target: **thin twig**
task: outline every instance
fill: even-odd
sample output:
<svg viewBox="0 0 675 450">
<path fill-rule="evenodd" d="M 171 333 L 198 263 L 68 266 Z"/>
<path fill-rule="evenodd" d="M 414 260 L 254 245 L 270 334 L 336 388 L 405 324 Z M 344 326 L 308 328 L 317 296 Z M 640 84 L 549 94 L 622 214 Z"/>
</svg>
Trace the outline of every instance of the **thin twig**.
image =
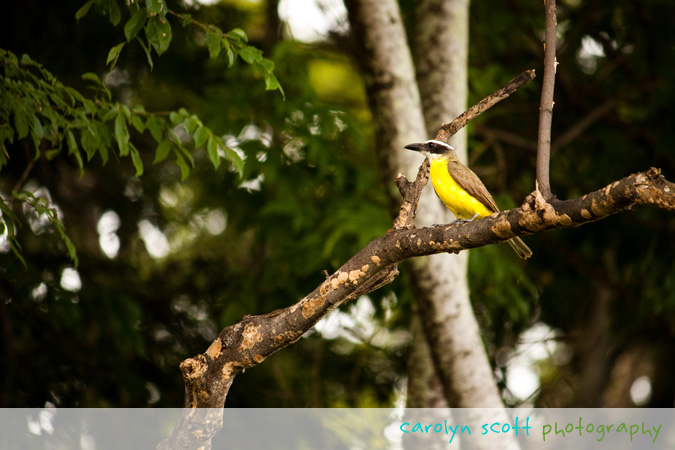
<svg viewBox="0 0 675 450">
<path fill-rule="evenodd" d="M 523 85 L 535 78 L 535 71 L 531 69 L 522 73 L 510 81 L 502 88 L 480 101 L 451 122 L 451 123 L 442 125 L 437 134 L 435 139 L 446 142 L 450 138 L 466 125 L 470 121 L 482 113 L 510 95 Z"/>
<path fill-rule="evenodd" d="M 554 100 L 555 75 L 557 67 L 556 54 L 556 29 L 557 21 L 555 0 L 545 0 L 546 22 L 544 52 L 544 70 L 540 108 L 537 154 L 536 167 L 536 176 L 538 188 L 545 199 L 550 199 L 552 195 L 549 176 L 552 120 Z"/>
<path fill-rule="evenodd" d="M 428 181 L 430 164 L 426 157 L 419 169 L 415 181 L 409 182 L 404 175 L 400 174 L 396 178 L 395 182 L 402 197 L 402 201 L 399 213 L 393 223 L 393 229 L 397 230 L 409 226 L 412 220 L 415 216 L 422 190 Z"/>
</svg>

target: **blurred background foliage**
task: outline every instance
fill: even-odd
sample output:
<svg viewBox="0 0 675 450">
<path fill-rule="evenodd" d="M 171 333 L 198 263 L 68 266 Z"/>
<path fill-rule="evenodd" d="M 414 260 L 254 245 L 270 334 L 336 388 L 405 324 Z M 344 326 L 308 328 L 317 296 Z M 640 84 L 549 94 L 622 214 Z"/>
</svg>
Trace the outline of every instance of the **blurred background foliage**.
<svg viewBox="0 0 675 450">
<path fill-rule="evenodd" d="M 219 331 L 247 314 L 265 313 L 296 302 L 369 241 L 388 231 L 395 208 L 379 175 L 372 146 L 371 121 L 345 18 L 329 33 L 310 41 L 294 40 L 279 13 L 290 0 L 223 0 L 209 6 L 168 1 L 169 7 L 226 30 L 239 26 L 276 66 L 275 73 L 286 95 L 266 91 L 260 75 L 244 63 L 228 68 L 227 58 L 210 59 L 196 28 L 185 28 L 171 18 L 173 37 L 170 49 L 149 68 L 141 47 L 128 45 L 111 74 L 106 67 L 107 51 L 123 39 L 122 29 L 93 13 L 76 23 L 80 1 L 44 2 L 27 0 L 4 5 L 0 47 L 40 62 L 63 83 L 86 92 L 81 74 L 93 71 L 103 78 L 116 101 L 157 112 L 188 108 L 245 159 L 243 178 L 227 163 L 214 170 L 205 151 L 195 152 L 195 169 L 185 182 L 174 162 L 152 165 L 156 144 L 146 135 L 132 136 L 147 169 L 139 179 L 130 160 L 92 161 L 81 176 L 77 163 L 64 155 L 51 161 L 41 158 L 21 180 L 35 153 L 29 141 L 7 145 L 10 162 L 0 173 L 0 193 L 6 199 L 17 184 L 56 207 L 79 254 L 76 271 L 55 229 L 27 212 L 25 225 L 17 231 L 27 263 L 26 269 L 4 243 L 0 248 L 0 406 L 140 407 L 181 405 L 184 391 L 178 362 L 205 350 Z M 662 211 L 642 208 L 577 229 L 551 232 L 526 238 L 535 255 L 527 262 L 517 261 L 507 245 L 471 250 L 469 278 L 475 310 L 507 404 L 533 403 L 544 406 L 673 406 L 675 366 L 675 217 Z M 659 166 L 667 178 L 674 179 L 675 30 L 669 25 L 675 9 L 670 0 L 602 2 L 565 0 L 559 3 L 559 47 L 551 174 L 553 192 L 561 199 L 579 196 L 636 171 Z M 403 395 L 412 294 L 403 269 L 396 282 L 331 314 L 302 340 L 237 378 L 228 398 L 228 407 L 274 407 L 391 406 Z M 469 161 L 504 208 L 517 206 L 533 188 L 539 85 L 534 81 L 469 125 Z M 475 103 L 527 68 L 542 72 L 543 10 L 541 4 L 514 0 L 506 2 L 475 2 L 470 6 L 470 103 Z M 415 33 L 413 1 L 400 1 L 409 32 Z"/>
</svg>

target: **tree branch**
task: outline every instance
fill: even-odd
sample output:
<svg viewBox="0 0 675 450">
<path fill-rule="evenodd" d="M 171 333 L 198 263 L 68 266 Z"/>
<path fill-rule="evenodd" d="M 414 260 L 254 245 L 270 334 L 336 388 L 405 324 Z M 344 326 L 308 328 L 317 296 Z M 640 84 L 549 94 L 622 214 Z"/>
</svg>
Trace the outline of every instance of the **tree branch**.
<svg viewBox="0 0 675 450">
<path fill-rule="evenodd" d="M 448 124 L 443 124 L 436 135 L 435 139 L 445 142 L 473 119 L 502 100 L 509 96 L 524 84 L 534 79 L 535 75 L 535 71 L 531 69 L 522 73 L 510 81 L 502 88 L 480 101 Z"/>
<path fill-rule="evenodd" d="M 545 0 L 546 20 L 544 51 L 544 70 L 540 108 L 536 167 L 536 177 L 539 190 L 545 199 L 551 199 L 552 196 L 549 173 L 551 138 L 555 76 L 557 66 L 556 55 L 556 29 L 557 21 L 555 0 Z"/>
<path fill-rule="evenodd" d="M 234 377 L 239 373 L 260 363 L 272 354 L 295 342 L 325 315 L 342 304 L 361 295 L 374 278 L 387 269 L 409 258 L 447 252 L 456 253 L 463 250 L 506 241 L 512 237 L 555 229 L 575 227 L 598 220 L 640 204 L 675 211 L 675 185 L 662 177 L 659 170 L 653 168 L 645 172 L 634 174 L 596 191 L 575 199 L 547 201 L 539 190 L 531 193 L 520 208 L 494 214 L 479 221 L 421 228 L 407 227 L 393 230 L 368 244 L 313 291 L 294 305 L 264 315 L 246 316 L 238 323 L 225 328 L 205 353 L 184 361 L 181 365 L 186 385 L 186 407 L 222 407 Z"/>
</svg>

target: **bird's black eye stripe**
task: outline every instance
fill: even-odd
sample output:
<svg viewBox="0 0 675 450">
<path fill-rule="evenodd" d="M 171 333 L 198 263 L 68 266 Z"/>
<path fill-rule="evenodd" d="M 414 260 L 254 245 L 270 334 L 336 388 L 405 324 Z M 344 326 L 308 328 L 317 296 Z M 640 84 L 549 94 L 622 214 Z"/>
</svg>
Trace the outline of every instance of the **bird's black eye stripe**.
<svg viewBox="0 0 675 450">
<path fill-rule="evenodd" d="M 434 148 L 436 145 L 434 142 L 429 142 L 429 148 Z"/>
</svg>

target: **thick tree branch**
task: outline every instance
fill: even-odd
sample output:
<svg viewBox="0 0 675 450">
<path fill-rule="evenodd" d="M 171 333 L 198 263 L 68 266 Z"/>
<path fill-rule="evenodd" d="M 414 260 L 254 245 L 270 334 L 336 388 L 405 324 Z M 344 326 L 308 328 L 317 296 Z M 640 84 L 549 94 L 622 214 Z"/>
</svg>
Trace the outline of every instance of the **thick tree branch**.
<svg viewBox="0 0 675 450">
<path fill-rule="evenodd" d="M 501 242 L 516 236 L 563 228 L 577 227 L 642 204 L 675 211 L 675 185 L 662 177 L 659 170 L 653 168 L 648 171 L 631 175 L 596 191 L 575 199 L 547 201 L 539 190 L 531 193 L 520 208 L 500 212 L 479 221 L 421 228 L 407 227 L 393 230 L 368 244 L 312 292 L 292 306 L 263 315 L 246 316 L 238 323 L 225 328 L 205 353 L 184 361 L 181 365 L 186 385 L 186 407 L 222 407 L 234 377 L 239 373 L 260 363 L 277 351 L 295 342 L 325 315 L 342 304 L 361 295 L 371 289 L 364 289 L 385 270 L 409 258 L 445 252 L 458 252 L 463 250 Z"/>
<path fill-rule="evenodd" d="M 544 51 L 544 71 L 540 104 L 540 110 L 538 136 L 536 168 L 536 176 L 538 188 L 546 200 L 552 198 L 549 173 L 551 142 L 552 119 L 554 102 L 555 75 L 557 66 L 556 55 L 556 29 L 557 21 L 555 0 L 545 0 L 546 20 Z"/>
</svg>

